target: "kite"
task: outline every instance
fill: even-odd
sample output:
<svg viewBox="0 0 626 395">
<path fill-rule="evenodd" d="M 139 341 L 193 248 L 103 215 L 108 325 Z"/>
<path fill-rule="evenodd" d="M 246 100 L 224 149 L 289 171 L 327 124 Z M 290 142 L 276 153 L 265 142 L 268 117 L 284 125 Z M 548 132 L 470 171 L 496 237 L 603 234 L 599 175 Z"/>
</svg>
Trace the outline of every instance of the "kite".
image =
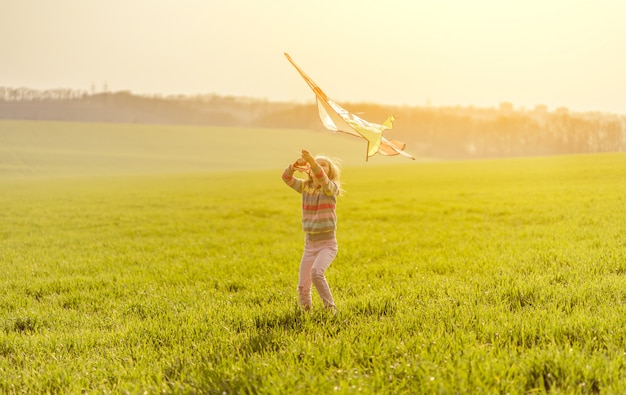
<svg viewBox="0 0 626 395">
<path fill-rule="evenodd" d="M 292 65 L 293 65 L 315 94 L 320 119 L 324 127 L 333 132 L 341 132 L 366 139 L 368 143 L 367 150 L 366 161 L 372 156 L 378 153 L 387 156 L 401 155 L 414 160 L 415 158 L 410 154 L 404 151 L 406 144 L 396 140 L 390 140 L 383 136 L 384 131 L 392 128 L 392 123 L 396 118 L 392 115 L 382 124 L 377 124 L 369 122 L 351 113 L 330 99 L 304 72 L 301 68 L 297 66 L 290 56 L 286 53 L 283 53 Z"/>
</svg>

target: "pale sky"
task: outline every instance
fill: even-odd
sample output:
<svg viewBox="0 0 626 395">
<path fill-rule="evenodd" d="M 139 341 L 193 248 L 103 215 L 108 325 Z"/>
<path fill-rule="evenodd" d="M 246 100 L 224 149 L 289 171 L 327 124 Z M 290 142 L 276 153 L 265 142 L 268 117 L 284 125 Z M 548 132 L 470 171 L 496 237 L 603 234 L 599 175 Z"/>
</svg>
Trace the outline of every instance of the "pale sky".
<svg viewBox="0 0 626 395">
<path fill-rule="evenodd" d="M 340 102 L 370 102 L 379 104 L 496 107 L 502 101 L 512 102 L 516 108 L 546 104 L 550 110 L 562 106 L 578 111 L 604 111 L 626 114 L 626 1 L 620 0 L 372 0 L 0 0 L 0 86 L 46 89 L 62 87 L 89 91 L 93 85 L 100 91 L 106 82 L 110 91 L 128 90 L 138 94 L 209 94 L 244 96 L 262 99 L 313 102 L 313 94 L 282 54 L 286 51 L 330 97 Z"/>
</svg>

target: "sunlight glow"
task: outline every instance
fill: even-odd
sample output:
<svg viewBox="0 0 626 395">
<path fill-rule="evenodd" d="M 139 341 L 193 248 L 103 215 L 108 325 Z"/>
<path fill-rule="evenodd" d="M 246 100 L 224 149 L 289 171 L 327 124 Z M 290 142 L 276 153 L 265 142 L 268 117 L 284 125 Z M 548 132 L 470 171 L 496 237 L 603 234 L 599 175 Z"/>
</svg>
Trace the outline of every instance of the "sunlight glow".
<svg viewBox="0 0 626 395">
<path fill-rule="evenodd" d="M 503 101 L 531 108 L 536 105 L 625 113 L 626 59 L 622 38 L 626 37 L 626 2 L 611 0 L 592 1 L 572 0 L 505 2 L 492 0 L 462 1 L 341 1 L 323 0 L 313 3 L 278 0 L 267 2 L 248 0 L 179 1 L 59 0 L 52 2 L 27 0 L 5 4 L 0 18 L 2 85 L 40 89 L 63 87 L 87 90 L 92 86 L 143 93 L 183 94 L 212 93 L 278 100 L 310 101 L 309 92 L 293 74 L 281 53 L 290 52 L 320 85 L 339 101 L 374 102 L 379 104 L 494 106 Z"/>
</svg>

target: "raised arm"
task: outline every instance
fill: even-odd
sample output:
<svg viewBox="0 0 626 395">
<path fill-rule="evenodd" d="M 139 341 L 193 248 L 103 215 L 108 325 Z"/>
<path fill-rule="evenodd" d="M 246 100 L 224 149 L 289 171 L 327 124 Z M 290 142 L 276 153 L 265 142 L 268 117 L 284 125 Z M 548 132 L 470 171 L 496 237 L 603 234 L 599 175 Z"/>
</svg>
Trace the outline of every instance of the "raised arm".
<svg viewBox="0 0 626 395">
<path fill-rule="evenodd" d="M 289 165 L 282 173 L 282 179 L 285 183 L 287 185 L 299 193 L 302 193 L 303 181 L 293 176 L 297 166 L 303 166 L 306 162 L 302 158 L 298 158 L 294 163 Z"/>
<path fill-rule="evenodd" d="M 309 151 L 302 149 L 302 158 L 309 164 L 310 168 L 310 176 L 315 178 L 317 182 L 322 188 L 325 194 L 331 196 L 337 193 L 337 187 L 336 183 L 330 181 L 325 171 L 310 153 Z"/>
</svg>

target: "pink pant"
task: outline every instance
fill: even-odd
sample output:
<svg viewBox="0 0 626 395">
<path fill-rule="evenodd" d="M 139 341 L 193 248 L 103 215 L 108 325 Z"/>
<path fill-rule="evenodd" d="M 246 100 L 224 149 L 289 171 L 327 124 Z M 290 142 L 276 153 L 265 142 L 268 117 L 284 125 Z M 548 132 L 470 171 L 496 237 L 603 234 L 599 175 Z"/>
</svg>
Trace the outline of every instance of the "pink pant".
<svg viewBox="0 0 626 395">
<path fill-rule="evenodd" d="M 312 305 L 311 290 L 311 284 L 314 285 L 323 302 L 325 307 L 330 308 L 335 307 L 333 298 L 324 273 L 337 255 L 338 249 L 336 238 L 325 240 L 320 240 L 316 241 L 306 240 L 304 251 L 301 261 L 299 275 L 298 290 L 301 307 L 306 310 L 310 309 Z"/>
</svg>

